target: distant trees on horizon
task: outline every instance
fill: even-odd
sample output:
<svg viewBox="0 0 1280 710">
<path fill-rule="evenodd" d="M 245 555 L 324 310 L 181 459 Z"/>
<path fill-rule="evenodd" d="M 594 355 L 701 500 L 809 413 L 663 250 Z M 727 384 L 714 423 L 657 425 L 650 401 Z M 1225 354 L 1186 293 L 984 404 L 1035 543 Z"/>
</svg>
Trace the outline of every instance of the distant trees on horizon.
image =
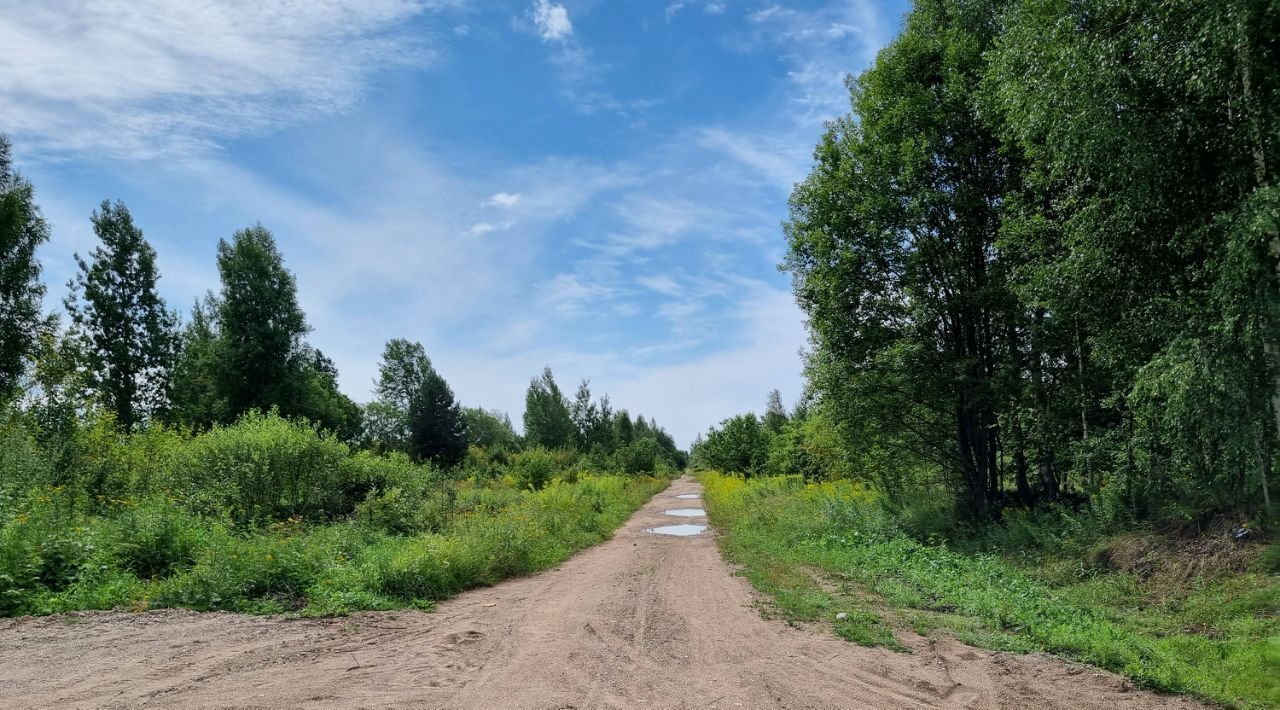
<svg viewBox="0 0 1280 710">
<path fill-rule="evenodd" d="M 461 463 L 472 445 L 491 451 L 515 451 L 527 446 L 568 450 L 608 457 L 633 443 L 635 429 L 656 448 L 648 458 L 650 471 L 657 455 L 683 466 L 684 455 L 662 428 L 641 417 L 635 425 L 625 411 L 614 414 L 606 397 L 592 403 L 585 380 L 579 391 L 580 401 L 570 402 L 559 389 L 549 368 L 532 381 L 526 396 L 525 435 L 516 434 L 506 413 L 462 407 L 420 343 L 394 338 L 385 345 L 373 402 L 361 407 L 338 389 L 336 364 L 305 340 L 311 329 L 297 299 L 297 286 L 271 233 L 259 223 L 218 242 L 216 255 L 220 287 L 197 301 L 185 323 L 159 294 L 156 254 L 124 202 L 103 201 L 90 217 L 98 243 L 86 259 L 76 255 L 77 270 L 64 303 L 68 324 L 40 310 L 45 290 L 35 249 L 49 239 L 49 230 L 35 202 L 34 187 L 13 169 L 9 139 L 0 134 L 0 373 L 0 401 L 13 405 L 23 398 L 46 419 L 77 417 L 88 409 L 101 409 L 123 433 L 155 421 L 197 430 L 233 423 L 249 411 L 278 412 L 281 416 L 303 419 L 346 440 L 384 453 L 397 452 L 447 468 Z M 625 442 L 618 439 L 614 428 L 625 430 Z"/>
</svg>

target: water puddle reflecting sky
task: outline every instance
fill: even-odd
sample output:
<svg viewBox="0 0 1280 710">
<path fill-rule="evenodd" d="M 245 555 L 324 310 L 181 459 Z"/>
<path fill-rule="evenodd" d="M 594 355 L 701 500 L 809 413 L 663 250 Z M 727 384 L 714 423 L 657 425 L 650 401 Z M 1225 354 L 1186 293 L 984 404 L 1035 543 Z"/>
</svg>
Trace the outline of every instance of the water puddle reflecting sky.
<svg viewBox="0 0 1280 710">
<path fill-rule="evenodd" d="M 675 509 L 663 511 L 667 515 L 681 517 L 696 517 L 705 516 L 705 510 L 701 508 L 685 508 L 683 509 Z"/>
<path fill-rule="evenodd" d="M 681 499 L 698 499 L 701 497 L 700 494 L 680 494 L 675 497 Z"/>
<path fill-rule="evenodd" d="M 666 535 L 683 536 L 691 536 L 699 534 L 707 529 L 707 525 L 683 524 L 677 525 L 661 526 L 644 530 L 646 532 Z"/>
</svg>

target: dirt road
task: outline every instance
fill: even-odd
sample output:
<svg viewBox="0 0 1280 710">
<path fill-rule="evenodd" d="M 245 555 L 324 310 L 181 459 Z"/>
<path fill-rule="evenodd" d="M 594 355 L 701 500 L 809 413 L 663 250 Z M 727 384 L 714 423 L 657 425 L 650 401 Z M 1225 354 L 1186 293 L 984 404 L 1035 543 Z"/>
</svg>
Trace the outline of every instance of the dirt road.
<svg viewBox="0 0 1280 710">
<path fill-rule="evenodd" d="M 1190 701 L 1136 691 L 1120 678 L 1048 657 L 995 654 L 953 642 L 904 637 L 913 654 L 862 648 L 821 632 L 803 630 L 760 618 L 753 592 L 719 557 L 711 534 L 675 538 L 645 532 L 645 528 L 706 520 L 669 517 L 663 510 L 701 506 L 698 501 L 675 497 L 699 493 L 697 483 L 682 478 L 643 507 L 612 539 L 543 574 L 467 593 L 440 605 L 437 612 L 364 613 L 343 619 L 299 620 L 176 611 L 86 614 L 79 617 L 0 620 L 0 706 L 8 710 L 35 708 L 451 709 L 740 708 L 1111 708 L 1202 707 Z"/>
</svg>

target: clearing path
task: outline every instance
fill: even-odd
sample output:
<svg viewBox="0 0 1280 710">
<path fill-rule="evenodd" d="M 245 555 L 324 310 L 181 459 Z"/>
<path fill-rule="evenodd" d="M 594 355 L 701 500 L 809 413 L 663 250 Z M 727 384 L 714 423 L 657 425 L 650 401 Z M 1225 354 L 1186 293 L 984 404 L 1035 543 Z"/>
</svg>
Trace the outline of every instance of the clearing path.
<svg viewBox="0 0 1280 710">
<path fill-rule="evenodd" d="M 705 517 L 669 517 L 664 510 L 698 507 L 698 483 L 683 477 L 640 509 L 611 540 L 578 555 L 555 570 L 462 594 L 430 614 L 413 611 L 360 614 L 341 619 L 301 620 L 168 610 L 143 613 L 100 613 L 0 621 L 0 708 L 89 708 L 422 709 L 773 708 L 788 710 L 850 708 L 1199 708 L 1196 702 L 1139 691 L 1117 676 L 1040 655 L 1018 656 L 984 651 L 952 641 L 904 637 L 913 654 L 858 647 L 824 632 L 799 629 L 760 617 L 753 590 L 721 560 L 710 532 L 687 537 L 652 534 L 645 529 L 672 524 L 705 524 Z"/>
</svg>

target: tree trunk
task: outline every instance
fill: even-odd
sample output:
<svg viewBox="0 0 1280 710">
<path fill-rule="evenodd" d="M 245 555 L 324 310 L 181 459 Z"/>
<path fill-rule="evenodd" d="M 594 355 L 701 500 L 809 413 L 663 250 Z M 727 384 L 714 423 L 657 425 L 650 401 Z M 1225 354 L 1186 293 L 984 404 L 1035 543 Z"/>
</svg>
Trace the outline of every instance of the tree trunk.
<svg viewBox="0 0 1280 710">
<path fill-rule="evenodd" d="M 1081 442 L 1084 454 L 1083 459 L 1085 480 L 1092 491 L 1096 490 L 1098 486 L 1093 476 L 1090 459 L 1090 452 L 1088 447 L 1089 439 L 1089 430 L 1087 413 L 1088 401 L 1088 390 L 1086 384 L 1086 376 L 1085 361 L 1082 338 L 1078 322 L 1075 331 L 1075 345 L 1080 383 L 1080 416 L 1082 436 Z"/>
<path fill-rule="evenodd" d="M 1255 444 L 1260 460 L 1260 484 L 1266 518 L 1271 519 L 1272 510 L 1269 489 L 1269 482 L 1272 460 L 1270 438 L 1266 432 L 1260 428 L 1255 430 Z"/>
<path fill-rule="evenodd" d="M 1268 169 L 1260 110 L 1254 105 L 1255 99 L 1253 90 L 1251 46 L 1252 38 L 1250 31 L 1252 24 L 1248 15 L 1250 2 L 1242 2 L 1239 6 L 1238 24 L 1240 40 L 1238 44 L 1243 98 L 1242 117 L 1248 124 L 1251 137 L 1251 155 L 1254 165 L 1255 187 L 1264 185 L 1268 178 Z M 1273 338 L 1264 343 L 1264 351 L 1272 370 L 1272 381 L 1271 406 L 1274 418 L 1276 436 L 1280 438 L 1280 344 L 1276 340 L 1272 328 Z M 1273 235 L 1271 243 L 1271 256 L 1277 282 L 1280 283 L 1280 235 Z M 1280 290 L 1274 296 L 1280 299 Z"/>
<path fill-rule="evenodd" d="M 981 466 L 981 453 L 975 446 L 976 441 L 973 415 L 962 402 L 956 409 L 957 425 L 957 435 L 963 476 L 972 517 L 979 520 L 988 516 L 988 503 L 985 476 Z"/>
<path fill-rule="evenodd" d="M 1038 309 L 1034 317 L 1034 328 L 1031 334 L 1031 367 L 1038 422 L 1037 461 L 1043 499 L 1047 502 L 1053 502 L 1058 497 L 1058 483 L 1052 472 L 1052 451 L 1049 443 L 1047 394 L 1045 390 L 1042 356 L 1037 341 L 1040 337 L 1044 314 L 1043 310 Z"/>
<path fill-rule="evenodd" d="M 1021 436 L 1020 425 L 1014 424 L 1014 430 L 1016 445 L 1014 456 L 1015 481 L 1019 496 L 1025 505 L 1029 507 L 1034 505 L 1035 499 L 1027 477 L 1027 461 L 1023 441 Z"/>
</svg>

